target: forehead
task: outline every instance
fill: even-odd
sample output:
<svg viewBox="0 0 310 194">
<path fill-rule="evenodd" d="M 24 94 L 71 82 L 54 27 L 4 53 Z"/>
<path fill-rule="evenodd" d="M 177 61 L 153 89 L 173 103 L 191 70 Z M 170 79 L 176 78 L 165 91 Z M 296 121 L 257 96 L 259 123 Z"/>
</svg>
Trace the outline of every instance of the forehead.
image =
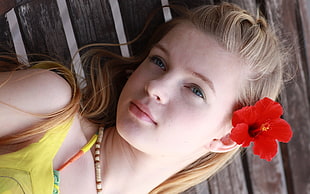
<svg viewBox="0 0 310 194">
<path fill-rule="evenodd" d="M 177 25 L 168 32 L 157 44 L 158 45 L 165 50 L 168 54 L 178 56 L 182 58 L 182 60 L 201 61 L 202 60 L 206 63 L 212 62 L 221 63 L 226 63 L 233 60 L 239 63 L 237 64 L 242 64 L 242 60 L 237 54 L 227 51 L 223 46 L 219 44 L 217 40 L 214 36 L 202 31 L 198 29 L 192 24 L 188 22 L 186 22 Z"/>
<path fill-rule="evenodd" d="M 174 53 L 174 52 L 178 53 L 184 49 L 188 51 L 192 51 L 191 56 L 195 53 L 196 57 L 200 54 L 201 56 L 212 55 L 216 56 L 224 54 L 228 56 L 235 57 L 234 55 L 226 50 L 221 46 L 213 35 L 209 34 L 198 29 L 192 24 L 188 22 L 183 22 L 185 23 L 178 24 L 169 31 L 159 42 L 160 46 L 161 45 L 169 51 L 169 53 Z"/>
</svg>

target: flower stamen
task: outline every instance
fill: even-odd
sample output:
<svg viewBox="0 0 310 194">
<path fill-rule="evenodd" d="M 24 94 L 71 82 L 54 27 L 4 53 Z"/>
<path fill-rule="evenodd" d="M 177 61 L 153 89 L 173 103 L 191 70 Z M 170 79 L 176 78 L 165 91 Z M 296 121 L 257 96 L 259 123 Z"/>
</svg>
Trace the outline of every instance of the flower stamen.
<svg viewBox="0 0 310 194">
<path fill-rule="evenodd" d="M 263 123 L 260 128 L 260 130 L 264 132 L 267 131 L 271 128 L 269 123 Z"/>
</svg>

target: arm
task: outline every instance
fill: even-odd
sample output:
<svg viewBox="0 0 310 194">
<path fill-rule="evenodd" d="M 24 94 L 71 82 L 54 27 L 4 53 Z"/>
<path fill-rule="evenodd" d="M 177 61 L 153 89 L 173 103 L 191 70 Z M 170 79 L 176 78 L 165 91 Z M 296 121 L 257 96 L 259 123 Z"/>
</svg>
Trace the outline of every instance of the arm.
<svg viewBox="0 0 310 194">
<path fill-rule="evenodd" d="M 0 87 L 3 83 L 5 84 L 0 88 L 0 137 L 18 132 L 29 126 L 33 125 L 36 122 L 40 121 L 40 118 L 32 114 L 46 114 L 54 112 L 62 108 L 69 103 L 71 96 L 71 89 L 68 83 L 62 78 L 55 73 L 47 70 L 37 69 L 31 69 L 29 70 L 23 70 L 14 72 L 8 82 L 4 83 L 9 77 L 11 72 L 0 72 Z M 11 107 L 17 107 L 15 109 Z M 23 111 L 16 110 L 18 109 Z"/>
</svg>

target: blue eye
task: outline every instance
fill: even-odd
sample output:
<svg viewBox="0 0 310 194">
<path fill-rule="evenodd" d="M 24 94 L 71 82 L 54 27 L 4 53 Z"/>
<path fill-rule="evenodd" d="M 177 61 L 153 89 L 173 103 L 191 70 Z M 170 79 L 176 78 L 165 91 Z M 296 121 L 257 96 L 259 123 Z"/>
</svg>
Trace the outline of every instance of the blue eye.
<svg viewBox="0 0 310 194">
<path fill-rule="evenodd" d="M 158 66 L 165 71 L 166 71 L 166 67 L 165 64 L 161 58 L 157 56 L 152 56 L 150 59 L 151 62 Z"/>
<path fill-rule="evenodd" d="M 202 91 L 199 87 L 195 86 L 190 86 L 192 87 L 189 87 L 194 94 L 199 97 L 205 99 L 204 93 Z"/>
</svg>

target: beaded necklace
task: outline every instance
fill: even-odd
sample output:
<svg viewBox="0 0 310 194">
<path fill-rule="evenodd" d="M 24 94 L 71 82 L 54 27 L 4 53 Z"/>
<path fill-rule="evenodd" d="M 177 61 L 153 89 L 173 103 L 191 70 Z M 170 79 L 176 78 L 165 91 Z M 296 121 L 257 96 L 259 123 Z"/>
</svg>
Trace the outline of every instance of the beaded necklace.
<svg viewBox="0 0 310 194">
<path fill-rule="evenodd" d="M 101 143 L 103 138 L 103 134 L 104 128 L 102 127 L 100 127 L 98 131 L 98 133 L 94 134 L 88 143 L 81 148 L 78 152 L 67 161 L 59 168 L 55 171 L 54 170 L 54 174 L 57 173 L 57 174 L 69 165 L 80 158 L 85 153 L 90 150 L 93 145 L 95 144 L 95 154 L 94 158 L 95 168 L 95 172 L 96 186 L 97 194 L 102 194 L 102 186 L 101 184 L 102 180 L 101 176 L 100 157 L 100 153 Z M 54 185 L 54 193 L 59 193 L 59 181 L 57 181 L 57 185 L 55 182 Z"/>
<path fill-rule="evenodd" d="M 98 137 L 95 146 L 95 155 L 94 159 L 95 165 L 95 170 L 96 184 L 97 194 L 102 194 L 102 179 L 101 174 L 100 157 L 101 143 L 103 138 L 103 134 L 104 128 L 102 127 L 100 127 Z"/>
</svg>

